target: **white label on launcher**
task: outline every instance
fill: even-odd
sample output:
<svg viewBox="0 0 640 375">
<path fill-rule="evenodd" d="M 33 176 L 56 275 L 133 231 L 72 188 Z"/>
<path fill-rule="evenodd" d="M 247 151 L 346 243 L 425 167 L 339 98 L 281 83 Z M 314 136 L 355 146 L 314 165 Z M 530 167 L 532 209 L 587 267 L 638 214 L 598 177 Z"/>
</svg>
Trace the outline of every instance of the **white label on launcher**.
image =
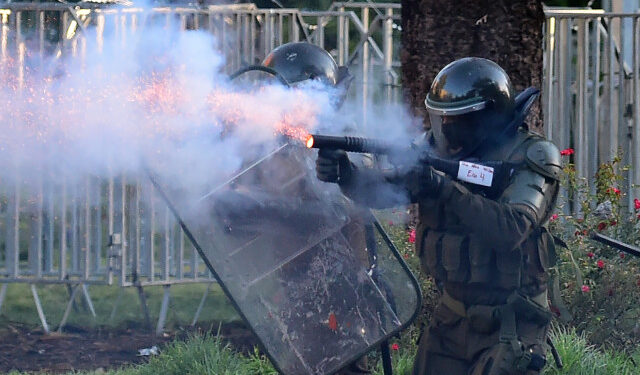
<svg viewBox="0 0 640 375">
<path fill-rule="evenodd" d="M 490 187 L 492 183 L 494 172 L 493 168 L 473 163 L 462 161 L 460 161 L 459 164 L 458 176 L 457 177 L 459 180 L 479 185 Z"/>
</svg>

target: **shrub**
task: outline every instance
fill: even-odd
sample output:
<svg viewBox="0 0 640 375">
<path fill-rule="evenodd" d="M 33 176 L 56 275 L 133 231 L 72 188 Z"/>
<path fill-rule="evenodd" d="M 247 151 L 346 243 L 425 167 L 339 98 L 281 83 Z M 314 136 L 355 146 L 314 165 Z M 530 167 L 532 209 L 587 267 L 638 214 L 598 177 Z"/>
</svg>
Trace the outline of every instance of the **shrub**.
<svg viewBox="0 0 640 375">
<path fill-rule="evenodd" d="M 630 210 L 624 203 L 628 193 L 619 188 L 625 168 L 620 166 L 621 157 L 617 157 L 611 162 L 601 164 L 593 181 L 578 178 L 573 164 L 567 162 L 564 167 L 565 175 L 563 186 L 569 193 L 562 197 L 556 214 L 551 217 L 550 230 L 567 244 L 567 248 L 558 248 L 558 263 L 555 271 L 559 271 L 561 293 L 572 315 L 571 324 L 593 344 L 625 350 L 633 348 L 639 343 L 640 293 L 639 263 L 637 258 L 593 241 L 589 237 L 591 233 L 598 232 L 632 244 L 638 244 L 640 229 L 639 215 L 640 201 Z"/>
</svg>

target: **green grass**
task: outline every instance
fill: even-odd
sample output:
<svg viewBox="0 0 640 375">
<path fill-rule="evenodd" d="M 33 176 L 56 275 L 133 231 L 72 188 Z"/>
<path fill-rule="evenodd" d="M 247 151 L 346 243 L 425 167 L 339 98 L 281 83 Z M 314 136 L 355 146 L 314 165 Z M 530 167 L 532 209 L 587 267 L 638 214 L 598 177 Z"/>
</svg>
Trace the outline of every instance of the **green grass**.
<svg viewBox="0 0 640 375">
<path fill-rule="evenodd" d="M 276 375 L 275 370 L 269 361 L 256 350 L 249 356 L 238 354 L 229 345 L 224 343 L 215 335 L 191 335 L 186 341 L 177 340 L 161 348 L 160 355 L 151 357 L 148 363 L 104 371 L 74 372 L 68 374 L 96 375 L 101 374 L 119 375 L 186 374 L 200 374 L 241 375 L 245 374 L 266 375 Z M 542 374 L 547 375 L 625 375 L 640 374 L 640 369 L 634 363 L 640 363 L 640 350 L 630 354 L 619 352 L 598 350 L 587 342 L 583 335 L 576 334 L 574 330 L 554 327 L 552 337 L 564 363 L 564 369 L 557 369 L 549 352 L 549 363 Z M 411 373 L 415 346 L 401 345 L 398 351 L 392 351 L 394 375 L 407 375 Z M 370 355 L 374 375 L 383 375 L 382 366 L 376 355 Z M 179 308 L 174 311 L 174 320 L 179 321 L 191 317 L 187 314 L 182 316 Z M 184 292 L 181 298 L 186 298 L 190 295 L 199 296 L 195 291 Z M 176 287 L 190 290 L 195 286 Z M 150 293 L 153 299 L 161 296 Z M 10 375 L 21 375 L 17 371 Z M 176 301 L 181 299 L 176 295 Z"/>
<path fill-rule="evenodd" d="M 640 350 L 630 354 L 621 352 L 611 351 L 602 351 L 589 344 L 584 336 L 576 334 L 572 329 L 555 328 L 552 332 L 552 338 L 563 361 L 564 367 L 558 370 L 553 363 L 547 366 L 543 375 L 631 375 L 640 373 L 640 367 L 635 366 L 635 363 L 640 363 Z M 549 355 L 549 362 L 553 358 Z"/>
<path fill-rule="evenodd" d="M 151 357 L 149 363 L 130 366 L 105 372 L 77 372 L 68 374 L 96 375 L 100 374 L 119 375 L 150 375 L 157 374 L 176 375 L 180 374 L 227 375 L 276 375 L 275 370 L 266 358 L 256 351 L 250 356 L 239 355 L 229 346 L 223 343 L 219 338 L 209 335 L 193 335 L 186 341 L 176 341 L 164 347 L 160 355 Z M 625 375 L 640 374 L 640 369 L 636 367 L 630 355 L 597 350 L 586 342 L 585 338 L 571 330 L 555 328 L 552 336 L 564 363 L 564 368 L 560 370 L 555 367 L 549 353 L 549 363 L 542 374 L 546 375 Z M 394 375 L 407 375 L 411 373 L 414 348 L 402 349 L 392 352 Z M 383 375 L 382 366 L 379 362 L 374 366 L 373 375 Z M 633 355 L 636 361 L 640 360 L 640 352 Z M 10 375 L 20 375 L 16 371 Z"/>
<path fill-rule="evenodd" d="M 90 286 L 89 291 L 98 317 L 94 319 L 90 313 L 82 308 L 82 291 L 76 292 L 78 311 L 71 310 L 67 325 L 86 328 L 120 328 L 132 325 L 139 326 L 143 320 L 138 294 L 136 288 L 126 288 L 122 290 L 122 295 L 117 312 L 112 321 L 109 320 L 113 305 L 121 288 L 114 286 Z M 32 294 L 28 285 L 20 284 L 10 284 L 0 315 L 0 329 L 13 321 L 34 326 L 40 325 Z M 166 328 L 171 329 L 178 326 L 190 324 L 206 286 L 205 284 L 172 285 Z M 66 287 L 61 285 L 38 286 L 38 292 L 49 326 L 55 330 L 62 318 L 69 296 Z M 199 321 L 210 321 L 223 322 L 239 320 L 238 316 L 219 287 L 215 284 L 211 287 Z M 164 289 L 160 286 L 144 287 L 144 289 L 154 327 L 159 314 Z"/>
</svg>

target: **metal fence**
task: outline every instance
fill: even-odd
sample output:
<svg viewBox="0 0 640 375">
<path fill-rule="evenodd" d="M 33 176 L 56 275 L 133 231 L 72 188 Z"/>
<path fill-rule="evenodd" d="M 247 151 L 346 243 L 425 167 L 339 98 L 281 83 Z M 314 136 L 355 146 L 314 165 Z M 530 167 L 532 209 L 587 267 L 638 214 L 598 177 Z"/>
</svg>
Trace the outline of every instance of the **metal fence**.
<svg viewBox="0 0 640 375">
<path fill-rule="evenodd" d="M 87 285 L 96 284 L 144 287 L 148 285 L 166 285 L 158 327 L 160 331 L 168 305 L 170 284 L 190 282 L 213 282 L 212 278 L 164 205 L 143 177 L 114 177 L 106 181 L 86 176 L 74 176 L 73 180 L 54 180 L 45 176 L 37 184 L 3 183 L 0 189 L 0 309 L 9 283 L 30 283 L 43 326 L 48 329 L 37 294 L 36 284 L 59 283 L 72 285 L 72 290 L 63 325 L 77 291 L 81 291 L 91 306 Z M 291 41 L 305 40 L 329 49 L 340 65 L 349 65 L 356 78 L 351 94 L 360 101 L 365 114 L 367 105 L 375 101 L 399 101 L 398 67 L 399 3 L 335 3 L 326 11 L 301 11 L 297 9 L 259 9 L 250 3 L 206 7 L 163 7 L 148 9 L 79 3 L 72 6 L 61 3 L 8 3 L 0 5 L 0 59 L 14 58 L 13 72 L 0 72 L 14 76 L 19 86 L 23 85 L 26 57 L 35 54 L 84 58 L 89 44 L 101 46 L 108 35 L 125 44 L 149 25 L 177 28 L 178 32 L 201 30 L 211 33 L 226 56 L 225 72 L 230 73 L 243 66 L 258 63 L 276 46 Z M 624 164 L 632 166 L 628 173 L 629 208 L 639 191 L 634 186 L 640 183 L 640 136 L 638 128 L 640 115 L 640 83 L 638 76 L 640 57 L 638 14 L 606 13 L 597 10 L 549 9 L 545 11 L 543 103 L 546 135 L 562 148 L 573 147 L 578 177 L 593 178 L 599 163 L 610 160 L 621 150 Z M 625 49 L 627 38 L 632 38 L 632 50 Z"/>
<path fill-rule="evenodd" d="M 638 39 L 639 35 L 638 22 L 640 13 L 606 13 L 601 10 L 546 9 L 543 103 L 546 135 L 562 148 L 571 147 L 575 150 L 574 159 L 577 176 L 592 181 L 600 163 L 611 161 L 618 154 L 622 156 L 621 164 L 630 166 L 629 171 L 624 171 L 629 210 L 633 210 L 633 200 L 640 192 L 636 186 L 640 183 L 640 134 L 639 130 L 640 104 L 640 83 L 638 75 L 640 61 Z M 626 48 L 628 39 L 632 39 L 631 50 Z"/>
<path fill-rule="evenodd" d="M 149 319 L 142 286 L 163 285 L 165 289 L 157 330 L 161 331 L 167 314 L 170 286 L 177 283 L 215 282 L 166 207 L 143 176 L 124 177 L 116 176 L 105 181 L 89 176 L 75 176 L 66 180 L 44 175 L 40 181 L 20 182 L 0 185 L 0 309 L 9 283 L 29 283 L 44 330 L 50 330 L 37 293 L 36 284 L 70 284 L 70 296 L 60 327 L 64 326 L 78 291 L 82 292 L 91 312 L 95 315 L 87 285 L 95 284 L 137 287 L 145 315 Z M 72 6 L 61 3 L 0 3 L 0 59 L 12 59 L 17 63 L 8 65 L 13 71 L 2 73 L 15 79 L 18 87 L 24 86 L 26 60 L 34 56 L 49 56 L 85 58 L 89 43 L 101 48 L 108 37 L 125 44 L 148 26 L 164 26 L 178 31 L 199 30 L 211 33 L 226 57 L 225 72 L 230 73 L 243 66 L 258 63 L 275 47 L 286 42 L 304 40 L 317 44 L 332 52 L 340 65 L 349 65 L 357 78 L 352 93 L 365 109 L 372 100 L 398 100 L 397 51 L 393 48 L 400 29 L 394 22 L 399 19 L 399 4 L 335 3 L 328 11 L 300 11 L 296 9 L 257 9 L 252 3 L 205 7 L 162 7 L 146 9 L 80 3 Z M 206 291 L 194 318 L 194 324 L 206 298 Z M 113 314 L 119 302 L 115 300 Z M 377 81 L 371 77 L 384 77 Z"/>
</svg>

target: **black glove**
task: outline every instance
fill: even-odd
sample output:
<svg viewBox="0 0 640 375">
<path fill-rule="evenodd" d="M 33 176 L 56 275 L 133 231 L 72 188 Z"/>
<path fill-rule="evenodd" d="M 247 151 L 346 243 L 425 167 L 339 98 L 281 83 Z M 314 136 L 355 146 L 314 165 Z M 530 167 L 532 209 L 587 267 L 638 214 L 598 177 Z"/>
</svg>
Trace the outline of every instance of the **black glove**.
<svg viewBox="0 0 640 375">
<path fill-rule="evenodd" d="M 337 183 L 341 185 L 348 184 L 352 177 L 353 173 L 353 167 L 345 151 L 343 150 L 319 149 L 318 156 L 316 162 L 316 173 L 319 180 L 326 182 Z"/>
<path fill-rule="evenodd" d="M 421 166 L 412 169 L 406 176 L 406 187 L 412 197 L 438 197 L 444 185 L 448 180 L 448 178 L 438 173 L 430 166 Z"/>
</svg>

